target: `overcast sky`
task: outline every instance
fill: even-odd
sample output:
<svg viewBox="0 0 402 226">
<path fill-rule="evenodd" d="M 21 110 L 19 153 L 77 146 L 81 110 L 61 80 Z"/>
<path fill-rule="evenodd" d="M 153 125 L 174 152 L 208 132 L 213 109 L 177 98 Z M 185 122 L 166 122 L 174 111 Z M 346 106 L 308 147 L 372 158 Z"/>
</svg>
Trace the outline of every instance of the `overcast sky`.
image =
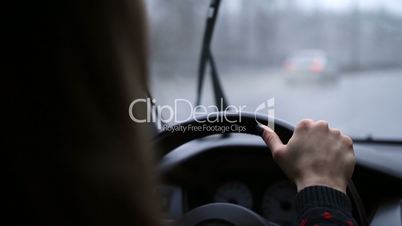
<svg viewBox="0 0 402 226">
<path fill-rule="evenodd" d="M 350 10 L 357 7 L 363 10 L 374 10 L 383 9 L 394 14 L 402 15 L 402 0 L 288 0 L 290 1 L 282 0 L 271 0 L 274 4 L 276 8 L 281 8 L 283 9 L 289 7 L 289 4 L 296 4 L 298 8 L 306 10 L 325 9 L 323 10 L 340 11 Z M 228 11 L 232 12 L 236 12 L 242 10 L 241 5 L 246 1 L 250 1 L 251 4 L 260 4 L 265 5 L 270 1 L 264 0 L 224 0 L 223 3 Z"/>
<path fill-rule="evenodd" d="M 296 0 L 299 6 L 306 9 L 313 9 L 316 7 L 327 9 L 336 10 L 347 10 L 353 8 L 357 6 L 362 9 L 374 9 L 383 8 L 387 10 L 391 11 L 395 13 L 402 14 L 402 0 Z"/>
</svg>

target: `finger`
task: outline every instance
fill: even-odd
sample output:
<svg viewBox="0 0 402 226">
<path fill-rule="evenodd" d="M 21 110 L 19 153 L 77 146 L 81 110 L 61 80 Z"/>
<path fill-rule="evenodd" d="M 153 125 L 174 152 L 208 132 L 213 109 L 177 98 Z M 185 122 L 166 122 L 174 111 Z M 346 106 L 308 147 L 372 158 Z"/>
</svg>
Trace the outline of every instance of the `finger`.
<svg viewBox="0 0 402 226">
<path fill-rule="evenodd" d="M 335 128 L 330 128 L 331 133 L 338 137 L 342 135 L 341 131 L 339 130 L 341 129 Z"/>
<path fill-rule="evenodd" d="M 342 136 L 344 142 L 347 146 L 348 147 L 352 149 L 353 149 L 353 141 L 349 136 L 345 135 Z"/>
<path fill-rule="evenodd" d="M 295 130 L 296 131 L 300 131 L 305 130 L 312 126 L 314 124 L 314 120 L 310 119 L 304 119 L 300 121 L 297 126 Z"/>
<path fill-rule="evenodd" d="M 323 120 L 320 120 L 316 121 L 316 124 L 318 127 L 319 128 L 327 130 L 329 129 L 329 125 L 327 121 Z"/>
<path fill-rule="evenodd" d="M 267 126 L 263 125 L 261 125 L 261 127 L 263 130 L 263 132 L 262 137 L 265 142 L 269 148 L 273 153 L 283 149 L 285 145 L 282 142 L 278 136 L 272 129 Z"/>
</svg>

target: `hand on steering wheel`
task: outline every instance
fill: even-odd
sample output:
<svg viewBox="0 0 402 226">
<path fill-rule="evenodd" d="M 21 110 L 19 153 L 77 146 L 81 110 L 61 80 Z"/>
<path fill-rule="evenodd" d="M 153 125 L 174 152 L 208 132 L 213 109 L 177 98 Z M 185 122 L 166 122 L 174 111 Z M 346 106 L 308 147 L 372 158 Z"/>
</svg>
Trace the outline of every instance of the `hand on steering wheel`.
<svg viewBox="0 0 402 226">
<path fill-rule="evenodd" d="M 260 124 L 268 124 L 269 119 L 265 116 L 243 112 L 241 115 L 234 113 L 219 113 L 212 117 L 195 120 L 184 122 L 179 126 L 194 126 L 199 125 L 212 126 L 230 126 L 234 120 L 242 118 L 236 122 L 240 126 L 244 126 L 245 130 L 238 132 L 262 136 L 265 141 L 272 151 L 273 157 L 288 177 L 296 182 L 299 190 L 310 185 L 325 185 L 348 193 L 356 210 L 356 220 L 363 226 L 368 224 L 359 196 L 351 181 L 347 184 L 353 172 L 355 161 L 352 143 L 349 138 L 341 134 L 339 130 L 329 128 L 327 123 L 322 121 L 314 122 L 310 120 L 302 121 L 296 128 L 294 132 L 292 127 L 283 121 L 275 119 L 275 132 L 267 127 L 261 127 Z M 248 225 L 252 222 L 260 222 L 253 225 L 268 225 L 258 215 L 238 206 L 222 204 L 209 204 L 197 208 L 185 214 L 182 219 L 182 223 L 193 223 L 198 226 L 202 222 L 210 222 L 212 213 L 218 210 L 220 214 L 212 219 L 216 219 L 220 216 L 223 221 L 239 226 Z M 181 145 L 196 139 L 216 134 L 213 130 L 196 131 L 189 131 L 185 133 L 178 131 L 164 131 L 154 139 L 159 149 L 162 157 Z M 216 119 L 222 118 L 223 114 L 227 120 L 220 121 Z M 239 214 L 246 216 L 239 220 Z"/>
<path fill-rule="evenodd" d="M 273 158 L 278 164 L 287 176 L 296 184 L 298 191 L 300 191 L 304 188 L 310 186 L 318 185 L 330 187 L 338 190 L 346 194 L 347 183 L 351 179 L 356 161 L 353 149 L 353 144 L 351 138 L 342 134 L 338 129 L 329 128 L 328 123 L 323 121 L 302 120 L 297 126 L 293 135 L 286 146 L 284 145 L 275 132 L 267 126 L 262 126 L 264 131 L 262 136 L 272 153 Z"/>
</svg>

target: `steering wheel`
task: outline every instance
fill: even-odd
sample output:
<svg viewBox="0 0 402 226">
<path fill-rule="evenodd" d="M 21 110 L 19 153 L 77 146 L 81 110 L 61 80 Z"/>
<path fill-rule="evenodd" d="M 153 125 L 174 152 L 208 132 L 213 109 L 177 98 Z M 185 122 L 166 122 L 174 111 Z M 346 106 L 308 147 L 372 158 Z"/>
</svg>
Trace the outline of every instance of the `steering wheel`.
<svg viewBox="0 0 402 226">
<path fill-rule="evenodd" d="M 200 126 L 204 129 L 198 130 L 187 130 L 183 132 L 179 130 L 166 130 L 158 134 L 155 138 L 155 142 L 158 148 L 160 158 L 164 156 L 176 148 L 184 144 L 193 140 L 216 134 L 241 133 L 256 135 L 261 136 L 263 131 L 258 124 L 268 125 L 268 122 L 274 122 L 275 131 L 285 145 L 292 136 L 294 128 L 287 123 L 279 119 L 275 119 L 259 114 L 242 112 L 240 113 L 218 112 L 210 115 L 206 115 L 180 124 L 174 125 L 178 128 L 187 128 Z M 222 203 L 214 203 L 205 205 L 194 209 L 185 214 L 179 222 L 183 225 L 190 226 L 195 225 L 199 226 L 214 225 L 223 225 L 246 226 L 251 225 L 260 226 L 266 226 L 271 224 L 264 220 L 257 214 L 247 209 L 237 205 Z M 366 215 L 359 196 L 352 182 L 348 184 L 348 194 L 351 199 L 354 210 L 354 216 L 359 225 L 365 226 L 368 225 Z M 218 130 L 211 128 L 228 128 L 227 130 Z M 237 130 L 233 130 L 229 128 L 241 128 Z"/>
</svg>

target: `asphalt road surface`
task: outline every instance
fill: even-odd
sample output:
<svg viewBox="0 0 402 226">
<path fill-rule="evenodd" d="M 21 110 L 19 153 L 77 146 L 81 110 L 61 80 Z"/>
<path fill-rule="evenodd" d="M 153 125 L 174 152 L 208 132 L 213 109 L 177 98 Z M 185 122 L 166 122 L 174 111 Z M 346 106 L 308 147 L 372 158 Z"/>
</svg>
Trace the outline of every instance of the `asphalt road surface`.
<svg viewBox="0 0 402 226">
<path fill-rule="evenodd" d="M 325 81 L 301 79 L 294 81 L 287 79 L 280 70 L 270 69 L 244 69 L 233 72 L 221 72 L 221 80 L 229 103 L 236 106 L 244 106 L 246 111 L 254 112 L 257 106 L 271 98 L 275 98 L 275 116 L 284 120 L 294 125 L 303 118 L 322 119 L 329 121 L 330 126 L 342 129 L 345 133 L 355 137 L 362 137 L 371 136 L 377 138 L 402 139 L 402 69 L 384 70 L 337 74 L 336 79 Z M 174 99 L 186 99 L 194 103 L 196 96 L 196 85 L 197 79 L 195 73 L 157 73 L 153 71 L 151 82 L 151 90 L 159 105 L 174 105 Z M 209 76 L 207 74 L 202 99 L 202 105 L 213 104 L 213 96 Z M 178 119 L 188 117 L 191 108 L 183 104 L 177 108 Z"/>
</svg>

